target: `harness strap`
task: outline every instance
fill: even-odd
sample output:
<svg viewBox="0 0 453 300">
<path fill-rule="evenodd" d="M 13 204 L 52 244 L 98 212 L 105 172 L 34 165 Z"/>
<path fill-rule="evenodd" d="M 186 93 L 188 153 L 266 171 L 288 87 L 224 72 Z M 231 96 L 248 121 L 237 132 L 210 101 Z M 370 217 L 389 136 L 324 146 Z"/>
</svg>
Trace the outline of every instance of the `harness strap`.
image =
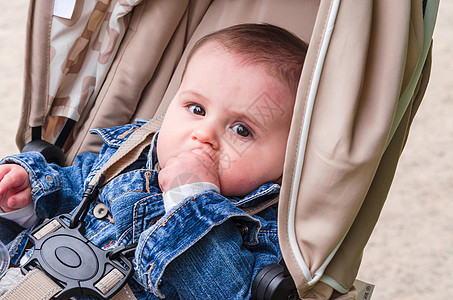
<svg viewBox="0 0 453 300">
<path fill-rule="evenodd" d="M 62 288 L 45 274 L 42 270 L 36 268 L 29 272 L 20 280 L 6 293 L 0 298 L 0 300 L 21 300 L 25 299 L 36 300 L 46 300 L 50 299 L 63 290 Z M 115 300 L 136 299 L 130 287 L 127 284 L 111 299 Z M 98 289 L 107 288 L 115 285 L 115 275 L 111 276 L 110 273 L 114 272 L 115 269 L 99 281 L 100 285 L 105 284 L 107 285 Z"/>
<path fill-rule="evenodd" d="M 28 273 L 14 286 L 6 293 L 2 296 L 1 300 L 12 300 L 35 299 L 40 299 L 45 300 L 50 299 L 56 294 L 60 292 L 63 289 L 52 280 L 41 270 L 36 268 Z"/>
<path fill-rule="evenodd" d="M 95 186 L 99 183 L 101 176 L 105 176 L 104 184 L 116 176 L 125 168 L 137 160 L 145 147 L 150 144 L 152 138 L 152 134 L 156 132 L 161 126 L 164 114 L 162 114 L 149 121 L 135 131 L 131 135 L 120 147 L 95 175 L 90 182 L 90 185 Z"/>
<path fill-rule="evenodd" d="M 112 297 L 112 300 L 119 300 L 132 299 L 136 299 L 133 293 L 128 284 L 126 284 L 116 295 Z"/>
</svg>

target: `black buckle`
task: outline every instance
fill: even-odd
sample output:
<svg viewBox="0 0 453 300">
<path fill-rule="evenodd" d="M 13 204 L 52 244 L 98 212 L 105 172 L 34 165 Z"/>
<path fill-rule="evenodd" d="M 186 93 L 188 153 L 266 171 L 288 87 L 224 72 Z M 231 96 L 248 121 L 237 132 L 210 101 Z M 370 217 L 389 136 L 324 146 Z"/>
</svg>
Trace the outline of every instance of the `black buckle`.
<svg viewBox="0 0 453 300">
<path fill-rule="evenodd" d="M 90 185 L 84 193 L 82 200 L 73 215 L 65 214 L 58 216 L 44 223 L 33 230 L 29 236 L 34 245 L 34 250 L 32 256 L 22 268 L 24 274 L 35 268 L 41 269 L 61 287 L 62 291 L 55 295 L 54 299 L 68 299 L 73 296 L 87 295 L 102 299 L 109 299 L 113 296 L 122 288 L 133 273 L 133 266 L 127 257 L 132 256 L 136 245 L 122 246 L 112 250 L 106 251 L 99 248 L 84 237 L 84 220 L 91 204 L 97 197 L 99 186 L 105 181 L 102 175 L 99 181 L 94 187 Z M 102 280 L 108 274 L 119 279 L 113 287 L 105 287 Z"/>
<path fill-rule="evenodd" d="M 132 264 L 122 252 L 131 250 L 122 248 L 109 251 L 102 250 L 93 244 L 81 234 L 80 230 L 83 224 L 79 224 L 76 228 L 70 228 L 69 223 L 70 215 L 60 215 L 53 219 L 46 222 L 38 227 L 30 234 L 30 238 L 33 243 L 35 248 L 31 257 L 26 264 L 22 267 L 22 271 L 26 273 L 37 267 L 42 270 L 60 286 L 63 290 L 53 297 L 56 299 L 67 299 L 73 296 L 82 295 L 88 295 L 103 299 L 109 299 L 114 295 L 122 288 L 133 273 Z M 117 269 L 124 277 L 112 288 L 108 292 L 104 293 L 94 286 L 113 269 Z M 33 235 L 51 222 L 55 220 L 62 226 L 53 232 L 46 235 L 39 239 Z"/>
</svg>

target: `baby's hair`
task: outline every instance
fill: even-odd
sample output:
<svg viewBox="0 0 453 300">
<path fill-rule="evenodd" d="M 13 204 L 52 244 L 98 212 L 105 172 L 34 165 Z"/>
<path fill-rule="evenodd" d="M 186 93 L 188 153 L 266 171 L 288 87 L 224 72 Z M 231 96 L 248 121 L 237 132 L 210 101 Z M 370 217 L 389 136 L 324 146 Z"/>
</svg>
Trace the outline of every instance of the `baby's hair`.
<svg viewBox="0 0 453 300">
<path fill-rule="evenodd" d="M 232 26 L 209 34 L 198 40 L 189 53 L 186 66 L 189 64 L 190 60 L 196 51 L 207 43 L 212 42 L 217 43 L 228 51 L 239 55 L 242 62 L 246 64 L 262 66 L 273 76 L 287 85 L 293 95 L 297 94 L 296 93 L 304 61 L 308 46 L 305 42 L 285 29 L 269 24 L 261 24 L 248 23 Z"/>
</svg>

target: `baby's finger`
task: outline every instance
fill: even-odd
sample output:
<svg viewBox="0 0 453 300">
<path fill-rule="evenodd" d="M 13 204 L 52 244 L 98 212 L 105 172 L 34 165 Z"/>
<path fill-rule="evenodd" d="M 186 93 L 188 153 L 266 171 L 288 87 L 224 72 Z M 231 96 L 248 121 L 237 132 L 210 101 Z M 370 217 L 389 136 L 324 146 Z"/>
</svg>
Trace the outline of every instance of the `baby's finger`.
<svg viewBox="0 0 453 300">
<path fill-rule="evenodd" d="M 171 175 L 168 168 L 161 170 L 158 175 L 158 181 L 160 188 L 162 191 L 166 191 L 169 190 L 170 182 Z"/>
<path fill-rule="evenodd" d="M 10 189 L 11 183 L 11 179 L 7 176 L 3 176 L 1 180 L 0 178 L 0 195 L 4 194 L 6 192 Z"/>
<path fill-rule="evenodd" d="M 12 173 L 8 173 L 1 179 L 0 184 L 0 194 L 1 194 L 10 189 L 15 187 L 14 184 L 15 184 L 15 180 L 14 176 L 9 175 Z"/>
<path fill-rule="evenodd" d="M 11 170 L 11 168 L 7 165 L 0 165 L 0 181 L 2 181 L 5 175 L 9 173 Z"/>
<path fill-rule="evenodd" d="M 27 206 L 32 203 L 31 191 L 30 187 L 25 189 L 19 192 L 8 198 L 7 203 L 8 207 L 13 210 L 23 208 Z"/>
</svg>

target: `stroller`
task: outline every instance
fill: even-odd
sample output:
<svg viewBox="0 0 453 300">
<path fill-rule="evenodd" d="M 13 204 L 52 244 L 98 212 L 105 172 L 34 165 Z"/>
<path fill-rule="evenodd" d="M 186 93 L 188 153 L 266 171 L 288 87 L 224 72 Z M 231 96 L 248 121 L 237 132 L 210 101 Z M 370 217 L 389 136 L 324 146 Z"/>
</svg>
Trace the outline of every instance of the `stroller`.
<svg viewBox="0 0 453 300">
<path fill-rule="evenodd" d="M 282 188 L 279 200 L 279 239 L 284 261 L 264 269 L 254 280 L 254 297 L 258 299 L 285 299 L 289 297 L 305 297 L 322 282 L 336 291 L 331 298 L 352 299 L 358 295 L 354 286 L 363 250 L 376 223 L 385 200 L 412 121 L 424 94 L 429 79 L 431 39 L 439 1 L 388 1 L 292 0 L 278 1 L 184 0 L 77 1 L 73 7 L 57 6 L 60 1 L 31 0 L 27 44 L 25 91 L 20 124 L 16 142 L 22 151 L 41 151 L 48 161 L 69 166 L 78 153 L 99 151 L 100 141 L 89 134 L 89 129 L 111 127 L 133 122 L 136 118 L 151 119 L 163 113 L 178 88 L 186 56 L 196 40 L 208 33 L 238 23 L 263 22 L 278 25 L 294 33 L 310 44 L 299 86 L 287 149 Z"/>
</svg>

